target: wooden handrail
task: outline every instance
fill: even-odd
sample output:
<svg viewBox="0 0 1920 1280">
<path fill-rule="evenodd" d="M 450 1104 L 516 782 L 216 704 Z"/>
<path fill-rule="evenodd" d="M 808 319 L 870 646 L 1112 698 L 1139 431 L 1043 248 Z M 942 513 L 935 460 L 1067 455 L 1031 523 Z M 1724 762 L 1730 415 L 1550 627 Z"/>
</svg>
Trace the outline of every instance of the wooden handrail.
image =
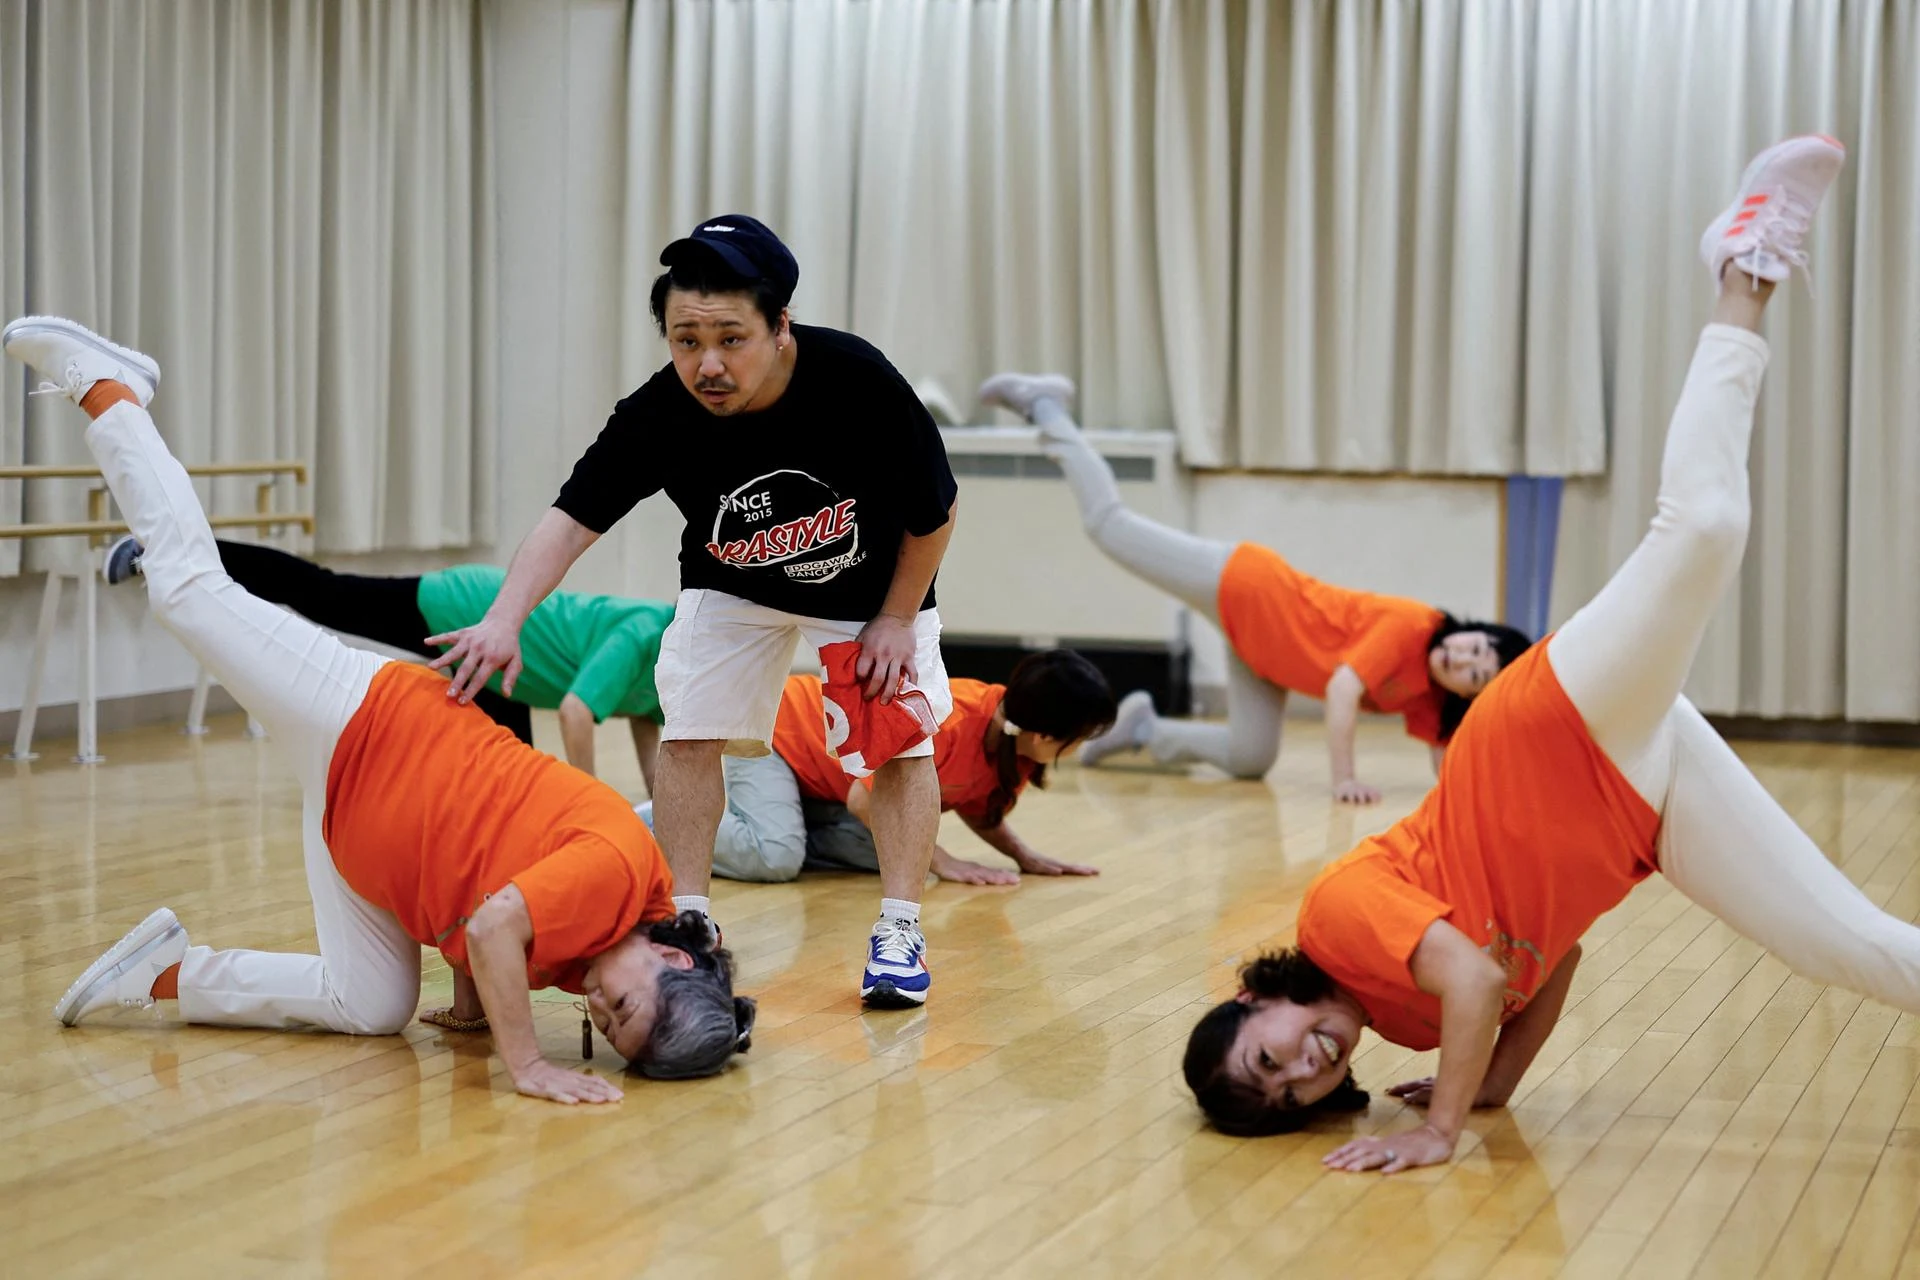
<svg viewBox="0 0 1920 1280">
<path fill-rule="evenodd" d="M 109 536 L 131 532 L 126 523 L 107 520 L 61 523 L 0 525 L 0 540 L 71 536 Z M 307 534 L 313 534 L 315 519 L 311 513 L 278 513 L 261 512 L 250 515 L 225 515 L 208 517 L 208 525 L 213 528 L 271 528 L 297 525 Z"/>
<path fill-rule="evenodd" d="M 298 485 L 307 483 L 308 465 L 302 461 L 283 461 L 239 462 L 188 465 L 184 468 L 190 476 L 292 475 Z M 21 465 L 17 466 L 0 466 L 0 480 L 57 479 L 99 478 L 102 474 L 97 467 L 50 465 Z"/>
</svg>

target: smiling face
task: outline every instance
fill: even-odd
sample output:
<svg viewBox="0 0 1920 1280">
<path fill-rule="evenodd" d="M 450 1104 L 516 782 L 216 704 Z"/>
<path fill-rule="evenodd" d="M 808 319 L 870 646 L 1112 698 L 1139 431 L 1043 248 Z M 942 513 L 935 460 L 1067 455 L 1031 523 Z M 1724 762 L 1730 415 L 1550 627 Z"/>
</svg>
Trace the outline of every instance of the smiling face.
<svg viewBox="0 0 1920 1280">
<path fill-rule="evenodd" d="M 651 1039 L 654 1020 L 659 1007 L 658 978 L 664 968 L 692 969 L 694 961 L 684 950 L 652 941 L 637 931 L 591 960 L 582 983 L 590 1017 L 617 1053 L 630 1061 L 637 1057 Z"/>
<path fill-rule="evenodd" d="M 1501 670 L 1500 657 L 1487 633 L 1479 630 L 1465 630 L 1448 635 L 1429 651 L 1429 673 L 1434 684 L 1450 692 L 1469 699 L 1481 692 Z"/>
<path fill-rule="evenodd" d="M 1236 999 L 1251 1008 L 1220 1067 L 1229 1077 L 1263 1093 L 1272 1105 L 1289 1109 L 1308 1105 L 1330 1094 L 1346 1077 L 1363 1022 L 1359 1009 L 1351 1000 L 1337 996 L 1304 1006 L 1282 998 L 1260 998 L 1243 991 Z"/>
<path fill-rule="evenodd" d="M 784 392 L 792 369 L 791 334 L 784 311 L 778 331 L 771 329 L 749 293 L 711 294 L 675 289 L 668 293 L 664 309 L 664 326 L 675 369 L 684 386 L 710 413 L 723 417 L 768 407 Z"/>
</svg>

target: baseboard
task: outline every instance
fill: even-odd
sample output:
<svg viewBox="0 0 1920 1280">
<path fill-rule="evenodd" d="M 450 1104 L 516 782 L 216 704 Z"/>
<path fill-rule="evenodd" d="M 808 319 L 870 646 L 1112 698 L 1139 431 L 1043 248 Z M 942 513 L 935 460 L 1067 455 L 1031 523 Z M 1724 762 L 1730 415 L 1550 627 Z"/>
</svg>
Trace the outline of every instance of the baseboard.
<svg viewBox="0 0 1920 1280">
<path fill-rule="evenodd" d="M 1764 741 L 1790 741 L 1890 747 L 1920 747 L 1920 722 L 1851 721 L 1836 719 L 1771 719 L 1749 716 L 1707 715 L 1707 719 L 1725 738 Z"/>
<path fill-rule="evenodd" d="M 950 676 L 1002 683 L 1021 658 L 1055 643 L 1083 654 L 1105 675 L 1118 696 L 1141 688 L 1149 691 L 1164 714 L 1191 715 L 1190 653 L 1185 647 L 1164 643 L 1062 638 L 1045 646 L 1006 636 L 972 636 L 947 632 L 941 636 L 942 654 Z"/>
<path fill-rule="evenodd" d="M 170 722 L 184 726 L 193 690 L 181 689 L 99 700 L 96 711 L 97 730 L 102 734 Z M 34 740 L 38 751 L 44 743 L 78 740 L 78 708 L 76 703 L 41 707 L 35 726 Z M 224 688 L 216 684 L 209 689 L 207 712 L 209 716 L 241 712 L 241 707 Z M 19 722 L 21 711 L 0 712 L 0 751 L 10 750 Z"/>
<path fill-rule="evenodd" d="M 1707 715 L 1707 720 L 1728 740 L 1790 741 L 1887 747 L 1920 748 L 1920 723 L 1850 721 L 1835 719 L 1772 719 L 1750 716 Z M 1226 713 L 1226 692 L 1223 684 L 1193 684 L 1190 690 L 1194 716 L 1222 718 Z M 1287 716 L 1303 715 L 1319 718 L 1319 703 L 1308 699 L 1289 698 Z"/>
</svg>

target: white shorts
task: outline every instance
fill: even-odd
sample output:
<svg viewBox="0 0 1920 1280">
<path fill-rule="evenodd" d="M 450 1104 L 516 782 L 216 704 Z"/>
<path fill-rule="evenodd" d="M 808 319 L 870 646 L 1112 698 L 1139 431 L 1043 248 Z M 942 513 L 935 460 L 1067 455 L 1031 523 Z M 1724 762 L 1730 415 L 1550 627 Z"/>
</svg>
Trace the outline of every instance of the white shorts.
<svg viewBox="0 0 1920 1280">
<path fill-rule="evenodd" d="M 817 649 L 832 643 L 856 640 L 865 623 L 812 618 L 771 609 L 722 592 L 698 589 L 681 591 L 673 619 L 662 640 L 654 678 L 665 719 L 661 740 L 723 740 L 725 755 L 752 758 L 767 755 L 780 701 L 801 635 Z M 915 619 L 917 685 L 926 693 L 936 717 L 943 722 L 952 711 L 952 696 L 939 644 L 941 626 L 937 609 L 922 610 Z M 932 755 L 931 738 L 901 753 L 902 759 Z"/>
</svg>

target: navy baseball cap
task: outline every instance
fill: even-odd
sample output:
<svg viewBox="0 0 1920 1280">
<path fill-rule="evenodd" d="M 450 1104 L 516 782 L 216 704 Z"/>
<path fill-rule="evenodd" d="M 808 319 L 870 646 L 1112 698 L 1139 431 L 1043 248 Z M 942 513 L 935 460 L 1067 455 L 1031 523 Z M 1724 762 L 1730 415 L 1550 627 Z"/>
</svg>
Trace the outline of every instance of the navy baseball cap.
<svg viewBox="0 0 1920 1280">
<path fill-rule="evenodd" d="M 750 281 L 763 281 L 775 287 L 784 302 L 790 300 L 798 281 L 799 271 L 796 259 L 776 234 L 756 219 L 742 214 L 728 214 L 705 220 L 686 237 L 672 242 L 660 254 L 660 263 L 671 268 L 695 247 L 715 255 L 733 271 Z"/>
</svg>

